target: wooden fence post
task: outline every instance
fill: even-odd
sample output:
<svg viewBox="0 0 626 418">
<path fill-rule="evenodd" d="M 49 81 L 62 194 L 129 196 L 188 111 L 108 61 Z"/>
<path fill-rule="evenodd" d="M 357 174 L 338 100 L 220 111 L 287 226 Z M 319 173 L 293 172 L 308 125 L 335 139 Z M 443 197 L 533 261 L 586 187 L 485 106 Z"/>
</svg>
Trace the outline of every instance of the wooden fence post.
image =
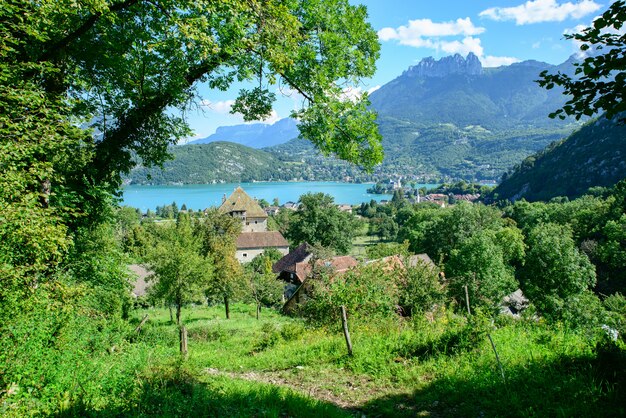
<svg viewBox="0 0 626 418">
<path fill-rule="evenodd" d="M 490 334 L 487 334 L 488 337 L 496 357 L 497 362 L 499 366 L 503 382 L 506 383 L 505 375 L 504 372 L 502 364 L 500 361 L 495 345 Z"/>
<path fill-rule="evenodd" d="M 342 322 L 343 330 L 346 341 L 349 356 L 353 355 L 352 345 L 351 341 L 348 327 L 346 309 L 344 305 L 342 305 L 341 308 L 342 318 Z"/>
<path fill-rule="evenodd" d="M 148 314 L 146 314 L 140 322 L 138 326 L 136 327 L 135 332 L 135 333 L 139 333 L 141 330 L 141 329 L 145 323 L 148 319 Z"/>
<path fill-rule="evenodd" d="M 184 325 L 180 327 L 180 349 L 181 355 L 185 358 L 187 357 L 188 351 L 188 341 L 187 330 L 185 326 Z"/>
</svg>

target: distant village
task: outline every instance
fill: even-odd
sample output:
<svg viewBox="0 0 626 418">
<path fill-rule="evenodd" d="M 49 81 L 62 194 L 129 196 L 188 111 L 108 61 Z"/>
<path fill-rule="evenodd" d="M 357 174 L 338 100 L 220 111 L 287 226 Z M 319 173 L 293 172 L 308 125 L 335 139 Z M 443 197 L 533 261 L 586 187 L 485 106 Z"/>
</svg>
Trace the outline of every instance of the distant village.
<svg viewBox="0 0 626 418">
<path fill-rule="evenodd" d="M 313 251 L 309 244 L 303 243 L 291 251 L 288 242 L 280 232 L 268 230 L 268 217 L 277 215 L 281 210 L 298 210 L 298 203 L 289 201 L 279 206 L 267 206 L 263 209 L 258 201 L 249 196 L 242 187 L 237 187 L 229 197 L 223 197 L 219 212 L 241 220 L 241 232 L 236 241 L 236 259 L 244 265 L 271 248 L 284 256 L 271 267 L 277 279 L 284 282 L 283 311 L 290 312 L 300 303 L 306 301 L 311 290 L 309 280 L 316 265 L 322 266 L 331 275 L 343 274 L 361 263 L 354 257 L 349 255 L 328 257 L 329 259 L 312 261 Z M 436 272 L 437 268 L 427 254 L 416 254 L 404 261 L 398 254 L 375 260 L 366 260 L 366 264 L 379 263 L 382 269 L 391 270 L 405 267 L 404 262 L 413 268 L 420 263 Z M 135 285 L 133 292 L 134 298 L 145 295 L 149 286 L 145 279 L 151 274 L 142 265 L 132 265 L 131 268 L 139 278 Z M 345 204 L 337 204 L 337 208 L 343 212 L 353 213 L 353 206 Z M 432 202 L 437 202 L 437 195 L 433 195 Z M 384 201 L 380 204 L 385 204 L 389 201 Z"/>
</svg>

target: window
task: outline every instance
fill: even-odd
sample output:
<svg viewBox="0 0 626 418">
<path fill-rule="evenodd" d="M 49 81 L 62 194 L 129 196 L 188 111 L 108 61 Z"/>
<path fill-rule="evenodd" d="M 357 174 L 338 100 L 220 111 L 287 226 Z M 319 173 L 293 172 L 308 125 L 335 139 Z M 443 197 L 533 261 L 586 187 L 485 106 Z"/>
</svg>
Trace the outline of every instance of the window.
<svg viewBox="0 0 626 418">
<path fill-rule="evenodd" d="M 242 255 L 245 259 L 247 257 L 247 253 L 243 253 Z"/>
</svg>

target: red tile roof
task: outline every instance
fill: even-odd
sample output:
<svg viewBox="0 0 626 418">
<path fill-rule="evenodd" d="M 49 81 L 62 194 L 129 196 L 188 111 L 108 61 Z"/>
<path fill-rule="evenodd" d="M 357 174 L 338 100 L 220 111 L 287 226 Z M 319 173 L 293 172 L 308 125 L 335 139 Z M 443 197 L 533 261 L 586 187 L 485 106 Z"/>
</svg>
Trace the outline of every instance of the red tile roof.
<svg viewBox="0 0 626 418">
<path fill-rule="evenodd" d="M 312 253 L 308 250 L 309 246 L 306 242 L 302 244 L 279 260 L 273 265 L 272 270 L 275 273 L 279 273 L 283 271 L 296 272 L 296 267 L 297 263 L 301 262 L 306 261 L 311 254 Z"/>
</svg>

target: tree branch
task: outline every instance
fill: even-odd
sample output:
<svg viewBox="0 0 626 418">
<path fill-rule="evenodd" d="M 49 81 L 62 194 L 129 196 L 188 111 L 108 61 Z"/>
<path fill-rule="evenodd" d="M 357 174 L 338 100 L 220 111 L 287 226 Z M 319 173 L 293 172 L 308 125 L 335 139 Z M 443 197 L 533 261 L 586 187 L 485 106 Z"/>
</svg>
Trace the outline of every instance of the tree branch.
<svg viewBox="0 0 626 418">
<path fill-rule="evenodd" d="M 101 12 L 97 12 L 88 18 L 76 29 L 48 47 L 43 48 L 44 52 L 37 59 L 38 62 L 46 61 L 50 59 L 60 51 L 66 48 L 74 41 L 89 31 L 104 14 Z M 108 8 L 108 12 L 117 12 L 125 9 L 139 2 L 141 0 L 127 0 L 120 3 L 113 4 Z"/>
<path fill-rule="evenodd" d="M 102 141 L 97 144 L 95 163 L 97 170 L 96 176 L 101 180 L 115 181 L 119 174 L 130 170 L 133 166 L 129 159 L 129 149 L 133 148 L 134 143 L 142 140 L 141 131 L 150 119 L 160 114 L 169 106 L 174 104 L 179 92 L 189 88 L 203 76 L 216 70 L 220 65 L 229 60 L 230 54 L 222 52 L 208 60 L 189 68 L 187 72 L 183 77 L 184 82 L 174 91 L 166 91 L 143 102 L 128 110 L 118 119 L 117 126 L 106 133 Z"/>
</svg>

